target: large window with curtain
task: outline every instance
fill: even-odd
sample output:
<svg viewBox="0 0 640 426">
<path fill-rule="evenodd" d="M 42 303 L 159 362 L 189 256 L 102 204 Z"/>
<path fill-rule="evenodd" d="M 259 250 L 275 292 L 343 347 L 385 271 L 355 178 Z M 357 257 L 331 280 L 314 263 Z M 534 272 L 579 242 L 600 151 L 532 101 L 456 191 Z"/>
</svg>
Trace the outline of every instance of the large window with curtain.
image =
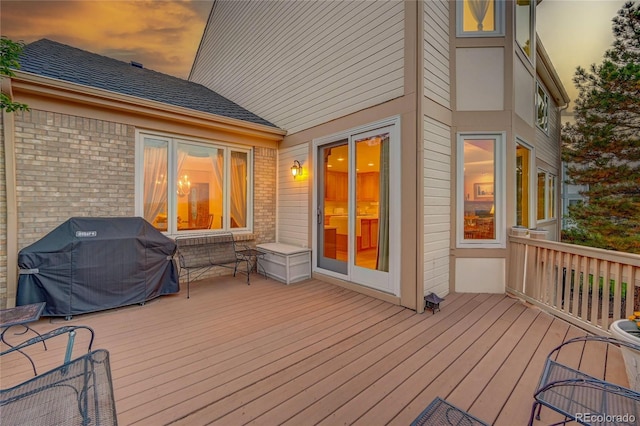
<svg viewBox="0 0 640 426">
<path fill-rule="evenodd" d="M 477 37 L 498 36 L 504 34 L 504 0 L 456 0 L 457 35 L 463 37 L 468 36 Z"/>
<path fill-rule="evenodd" d="M 136 209 L 137 213 L 160 230 L 169 234 L 196 233 L 219 230 L 250 230 L 252 221 L 250 201 L 252 175 L 251 150 L 218 143 L 212 143 L 140 133 L 138 137 L 137 153 L 138 157 Z"/>
</svg>

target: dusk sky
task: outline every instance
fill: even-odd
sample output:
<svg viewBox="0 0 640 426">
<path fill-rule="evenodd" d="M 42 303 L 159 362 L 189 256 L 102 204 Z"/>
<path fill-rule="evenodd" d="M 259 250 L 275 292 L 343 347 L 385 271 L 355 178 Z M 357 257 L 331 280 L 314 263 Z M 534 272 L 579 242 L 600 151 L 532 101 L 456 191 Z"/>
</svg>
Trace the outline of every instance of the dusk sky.
<svg viewBox="0 0 640 426">
<path fill-rule="evenodd" d="M 3 36 L 28 43 L 42 38 L 46 38 L 86 50 L 128 62 L 133 61 L 143 63 L 145 67 L 187 79 L 196 53 L 213 0 L 176 1 L 172 0 L 98 1 L 27 1 L 0 0 L 0 31 Z M 567 91 L 572 99 L 577 95 L 571 80 L 577 66 L 589 67 L 591 63 L 600 63 L 604 52 L 612 44 L 611 21 L 623 4 L 624 0 L 544 0 L 538 7 L 538 33 Z"/>
</svg>

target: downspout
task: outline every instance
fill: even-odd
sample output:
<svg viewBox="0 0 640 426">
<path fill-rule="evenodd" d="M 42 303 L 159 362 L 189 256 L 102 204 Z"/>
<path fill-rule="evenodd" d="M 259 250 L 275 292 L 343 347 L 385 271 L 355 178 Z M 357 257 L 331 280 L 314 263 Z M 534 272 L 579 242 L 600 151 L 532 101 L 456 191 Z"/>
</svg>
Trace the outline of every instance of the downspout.
<svg viewBox="0 0 640 426">
<path fill-rule="evenodd" d="M 423 135 L 424 129 L 423 105 L 424 89 L 423 51 L 424 15 L 424 2 L 415 2 L 417 19 L 416 26 L 416 41 L 415 50 L 416 60 L 415 85 L 416 125 L 416 139 L 417 147 L 416 164 L 416 195 L 418 202 L 416 206 L 416 229 L 420 230 L 416 238 L 416 279 L 417 283 L 416 288 L 416 313 L 424 313 L 424 289 L 425 285 L 424 278 L 424 174 L 424 139 Z"/>
<path fill-rule="evenodd" d="M 16 302 L 17 284 L 17 262 L 18 244 L 17 231 L 18 227 L 17 210 L 16 171 L 15 148 L 15 130 L 14 113 L 9 113 L 2 109 L 3 129 L 3 134 L 5 165 L 5 174 L 2 178 L 5 187 L 6 199 L 6 292 L 6 308 L 14 307 Z M 11 80 L 8 78 L 1 78 L 1 90 L 11 99 L 13 99 L 11 86 Z"/>
</svg>

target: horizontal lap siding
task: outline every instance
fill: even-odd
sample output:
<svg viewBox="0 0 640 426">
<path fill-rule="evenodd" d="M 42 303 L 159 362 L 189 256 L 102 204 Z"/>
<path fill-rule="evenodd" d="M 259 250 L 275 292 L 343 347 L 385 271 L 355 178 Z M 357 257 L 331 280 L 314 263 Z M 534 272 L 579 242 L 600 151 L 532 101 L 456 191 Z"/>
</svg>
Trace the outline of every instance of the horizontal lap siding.
<svg viewBox="0 0 640 426">
<path fill-rule="evenodd" d="M 423 153 L 424 181 L 424 279 L 425 295 L 432 291 L 444 296 L 449 290 L 449 260 L 451 217 L 450 213 L 451 203 L 451 139 L 449 126 L 424 116 L 424 149 Z"/>
<path fill-rule="evenodd" d="M 215 4 L 190 80 L 203 84 L 292 133 L 401 96 L 404 92 L 404 2 L 244 2 L 220 1 Z"/>
<path fill-rule="evenodd" d="M 424 2 L 423 22 L 424 26 L 423 54 L 424 78 L 424 96 L 448 108 L 450 107 L 450 80 L 449 57 L 449 2 L 440 0 L 430 0 Z"/>
<path fill-rule="evenodd" d="M 278 199 L 277 203 L 278 209 L 277 215 L 278 229 L 278 242 L 307 247 L 309 243 L 308 231 L 309 227 L 308 217 L 309 205 L 309 174 L 310 166 L 308 156 L 308 144 L 303 144 L 291 148 L 279 149 L 278 154 Z M 301 164 L 303 169 L 303 175 L 294 179 L 290 170 L 294 160 L 298 160 Z"/>
</svg>

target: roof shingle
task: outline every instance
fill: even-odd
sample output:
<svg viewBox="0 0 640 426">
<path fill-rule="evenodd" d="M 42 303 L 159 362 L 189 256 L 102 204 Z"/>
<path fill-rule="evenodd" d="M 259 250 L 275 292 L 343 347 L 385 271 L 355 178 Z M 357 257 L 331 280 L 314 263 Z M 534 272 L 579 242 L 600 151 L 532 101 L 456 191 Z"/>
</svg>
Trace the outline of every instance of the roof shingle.
<svg viewBox="0 0 640 426">
<path fill-rule="evenodd" d="M 240 120 L 272 127 L 276 126 L 202 85 L 148 69 L 140 68 L 125 62 L 86 51 L 46 39 L 42 39 L 26 45 L 20 58 L 20 70 L 26 72 L 123 94 Z"/>
</svg>

